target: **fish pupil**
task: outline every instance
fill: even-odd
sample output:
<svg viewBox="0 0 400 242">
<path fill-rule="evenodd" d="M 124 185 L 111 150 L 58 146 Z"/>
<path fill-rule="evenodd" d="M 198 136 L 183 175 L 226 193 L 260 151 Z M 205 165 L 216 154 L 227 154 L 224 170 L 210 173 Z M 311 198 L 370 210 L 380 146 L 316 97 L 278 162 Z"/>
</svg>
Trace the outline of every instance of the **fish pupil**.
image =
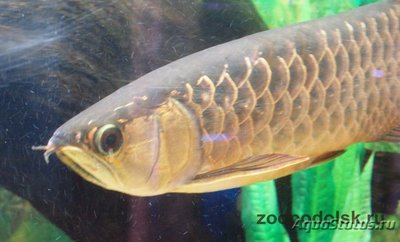
<svg viewBox="0 0 400 242">
<path fill-rule="evenodd" d="M 105 145 L 106 147 L 111 148 L 115 147 L 116 143 L 116 141 L 117 139 L 115 134 L 110 134 L 106 137 L 105 141 Z"/>
<path fill-rule="evenodd" d="M 103 151 L 108 152 L 112 151 L 116 151 L 119 147 L 119 137 L 117 132 L 119 131 L 115 130 L 110 130 L 109 132 L 105 132 L 102 137 L 102 147 Z"/>
</svg>

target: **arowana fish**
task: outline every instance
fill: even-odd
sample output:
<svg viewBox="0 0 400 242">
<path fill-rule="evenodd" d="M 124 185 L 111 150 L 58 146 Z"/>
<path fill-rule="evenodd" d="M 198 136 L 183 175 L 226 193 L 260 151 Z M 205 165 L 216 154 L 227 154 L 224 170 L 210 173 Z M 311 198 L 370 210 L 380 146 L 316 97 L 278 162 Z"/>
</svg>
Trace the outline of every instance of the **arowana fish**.
<svg viewBox="0 0 400 242">
<path fill-rule="evenodd" d="M 400 119 L 400 83 L 399 78 L 400 52 L 400 2 L 389 1 L 369 5 L 349 12 L 280 29 L 262 32 L 207 49 L 183 58 L 147 74 L 110 95 L 73 118 L 57 129 L 47 145 L 35 149 L 45 149 L 46 160 L 54 151 L 62 161 L 85 179 L 105 188 L 133 195 L 147 196 L 171 192 L 196 193 L 214 191 L 247 185 L 256 182 L 281 177 L 312 166 L 336 156 L 352 143 L 387 139 L 398 140 Z"/>
</svg>

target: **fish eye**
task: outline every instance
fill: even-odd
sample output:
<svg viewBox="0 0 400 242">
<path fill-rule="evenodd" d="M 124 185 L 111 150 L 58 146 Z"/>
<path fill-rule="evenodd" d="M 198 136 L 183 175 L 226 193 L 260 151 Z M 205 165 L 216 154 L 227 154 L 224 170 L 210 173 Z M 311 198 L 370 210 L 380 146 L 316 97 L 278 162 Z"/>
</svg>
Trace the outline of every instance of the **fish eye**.
<svg viewBox="0 0 400 242">
<path fill-rule="evenodd" d="M 118 151 L 121 147 L 123 142 L 121 130 L 116 125 L 110 124 L 106 124 L 97 130 L 95 134 L 94 140 L 94 144 L 98 151 L 104 155 L 109 155 L 118 152 Z"/>
</svg>

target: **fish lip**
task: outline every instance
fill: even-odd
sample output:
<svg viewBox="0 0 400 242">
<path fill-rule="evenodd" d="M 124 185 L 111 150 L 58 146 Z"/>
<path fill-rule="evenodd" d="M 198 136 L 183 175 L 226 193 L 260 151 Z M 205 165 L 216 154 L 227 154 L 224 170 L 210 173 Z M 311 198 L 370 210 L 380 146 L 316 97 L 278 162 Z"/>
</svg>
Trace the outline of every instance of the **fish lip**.
<svg viewBox="0 0 400 242">
<path fill-rule="evenodd" d="M 107 162 L 93 154 L 79 147 L 70 145 L 72 146 L 61 146 L 55 151 L 58 157 L 69 167 L 75 172 L 83 178 L 97 185 L 107 189 L 112 189 L 114 190 L 122 186 L 120 179 L 115 174 L 110 166 Z M 99 166 L 99 169 L 105 171 L 110 175 L 108 178 L 112 178 L 111 184 L 104 182 L 96 176 L 96 172 L 89 172 L 90 167 L 85 167 L 84 163 L 80 164 L 81 163 L 70 157 L 67 152 L 64 151 L 67 149 L 74 149 L 88 156 L 92 161 L 96 161 Z"/>
<path fill-rule="evenodd" d="M 83 175 L 84 173 L 84 179 L 86 179 L 95 184 L 99 186 L 106 187 L 108 186 L 90 173 L 85 170 L 85 169 L 72 159 L 71 159 L 67 156 L 63 156 L 65 160 L 63 160 L 67 165 L 69 167 L 76 173 L 80 176 L 83 177 L 82 173 Z"/>
</svg>

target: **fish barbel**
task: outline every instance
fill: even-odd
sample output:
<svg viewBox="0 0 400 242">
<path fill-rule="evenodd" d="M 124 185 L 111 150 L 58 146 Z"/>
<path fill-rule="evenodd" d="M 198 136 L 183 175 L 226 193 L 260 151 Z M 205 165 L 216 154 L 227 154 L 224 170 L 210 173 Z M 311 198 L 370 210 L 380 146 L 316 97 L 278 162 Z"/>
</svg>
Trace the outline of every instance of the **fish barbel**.
<svg viewBox="0 0 400 242">
<path fill-rule="evenodd" d="M 400 52 L 400 4 L 392 1 L 368 5 L 346 13 L 279 29 L 262 32 L 210 48 L 180 59 L 145 75 L 115 92 L 74 117 L 56 130 L 45 149 L 46 161 L 51 153 L 55 152 L 62 161 L 85 179 L 105 188 L 133 195 L 147 196 L 171 192 L 193 193 L 214 191 L 247 185 L 256 182 L 281 177 L 312 166 L 336 156 L 352 143 L 382 140 L 386 137 L 397 141 L 400 121 L 400 82 L 399 78 Z"/>
</svg>

